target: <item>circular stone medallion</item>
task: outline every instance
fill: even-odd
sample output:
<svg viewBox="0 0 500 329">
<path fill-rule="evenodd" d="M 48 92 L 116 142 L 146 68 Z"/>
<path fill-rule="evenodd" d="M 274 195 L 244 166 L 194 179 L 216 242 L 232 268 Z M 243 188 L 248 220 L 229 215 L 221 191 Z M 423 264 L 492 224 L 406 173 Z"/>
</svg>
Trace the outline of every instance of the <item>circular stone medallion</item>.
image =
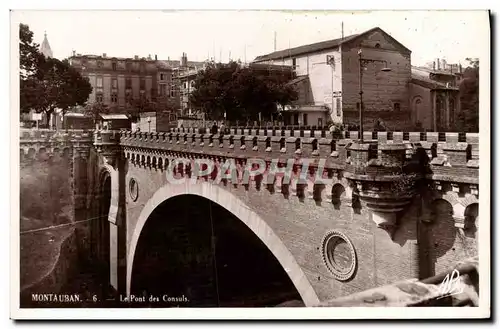
<svg viewBox="0 0 500 329">
<path fill-rule="evenodd" d="M 132 200 L 132 201 L 136 201 L 138 197 L 138 185 L 137 181 L 133 178 L 131 178 L 129 182 L 129 193 Z"/>
<path fill-rule="evenodd" d="M 356 253 L 353 244 L 345 234 L 334 230 L 327 233 L 323 239 L 322 245 L 323 259 L 327 267 L 336 279 L 340 281 L 346 281 L 352 278 L 355 273 L 357 266 L 357 262 Z"/>
</svg>

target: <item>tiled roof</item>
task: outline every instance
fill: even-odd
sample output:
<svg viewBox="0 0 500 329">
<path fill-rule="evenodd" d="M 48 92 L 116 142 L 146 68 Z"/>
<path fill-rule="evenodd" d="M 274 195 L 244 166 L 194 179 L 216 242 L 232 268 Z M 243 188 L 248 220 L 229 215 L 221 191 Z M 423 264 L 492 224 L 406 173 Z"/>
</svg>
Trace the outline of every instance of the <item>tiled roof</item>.
<svg viewBox="0 0 500 329">
<path fill-rule="evenodd" d="M 100 114 L 101 118 L 105 120 L 109 120 L 124 119 L 128 119 L 127 115 L 123 114 Z"/>
<path fill-rule="evenodd" d="M 65 113 L 64 117 L 85 117 L 87 116 L 83 113 L 71 112 Z"/>
<path fill-rule="evenodd" d="M 417 85 L 430 89 L 437 90 L 435 89 L 444 90 L 459 90 L 458 87 L 447 87 L 445 83 L 438 82 L 421 76 L 412 75 L 411 82 Z"/>
<path fill-rule="evenodd" d="M 298 76 L 298 77 L 288 82 L 287 85 L 294 85 L 304 81 L 308 80 L 308 75 L 301 75 L 303 76 Z"/>
<path fill-rule="evenodd" d="M 290 106 L 285 108 L 284 112 L 328 112 L 328 108 L 326 106 L 322 105 L 293 105 L 295 106 Z"/>
<path fill-rule="evenodd" d="M 335 48 L 342 44 L 347 43 L 357 38 L 373 32 L 377 30 L 388 36 L 401 46 L 403 48 L 409 52 L 410 50 L 405 47 L 392 37 L 381 29 L 376 27 L 369 30 L 359 34 L 356 34 L 345 37 L 316 43 L 297 47 L 284 50 L 277 51 L 266 55 L 259 56 L 255 58 L 254 62 L 258 62 L 270 60 L 275 59 L 287 58 L 303 54 L 311 53 L 329 49 Z"/>
<path fill-rule="evenodd" d="M 455 74 L 456 72 L 453 73 L 449 71 L 445 70 L 435 70 L 428 68 L 424 67 L 420 67 L 412 66 L 412 71 L 420 71 L 424 73 L 431 74 L 437 74 L 444 75 L 455 76 Z"/>
</svg>

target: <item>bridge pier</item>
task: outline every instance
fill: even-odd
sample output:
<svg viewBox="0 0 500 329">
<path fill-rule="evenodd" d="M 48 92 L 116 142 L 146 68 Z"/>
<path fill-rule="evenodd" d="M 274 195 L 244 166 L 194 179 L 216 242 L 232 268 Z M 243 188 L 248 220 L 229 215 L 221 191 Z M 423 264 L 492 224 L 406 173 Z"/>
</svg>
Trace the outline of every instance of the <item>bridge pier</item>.
<svg viewBox="0 0 500 329">
<path fill-rule="evenodd" d="M 108 171 L 111 178 L 111 197 L 108 217 L 110 233 L 109 249 L 110 251 L 109 259 L 110 265 L 110 284 L 117 294 L 126 294 L 126 249 L 127 244 L 126 237 L 126 212 L 125 189 L 126 161 L 122 158 L 122 153 L 118 145 L 119 139 L 115 133 L 111 131 L 105 131 L 95 135 L 94 144 L 102 157 L 103 163 L 103 167 Z"/>
</svg>

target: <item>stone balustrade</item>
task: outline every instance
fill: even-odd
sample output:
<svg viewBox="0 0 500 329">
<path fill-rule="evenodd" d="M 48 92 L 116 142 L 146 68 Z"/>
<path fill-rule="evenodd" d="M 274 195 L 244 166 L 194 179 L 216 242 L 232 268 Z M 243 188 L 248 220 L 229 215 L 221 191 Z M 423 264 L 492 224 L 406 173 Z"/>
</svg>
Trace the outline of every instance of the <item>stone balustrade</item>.
<svg viewBox="0 0 500 329">
<path fill-rule="evenodd" d="M 168 149 L 173 151 L 186 152 L 243 158 L 259 157 L 264 159 L 287 158 L 299 158 L 326 159 L 327 167 L 336 168 L 344 168 L 347 160 L 350 156 L 350 152 L 345 148 L 357 138 L 351 139 L 353 132 L 348 133 L 348 138 L 340 139 L 320 137 L 281 136 L 261 134 L 255 135 L 235 135 L 231 134 L 221 135 L 172 132 L 151 133 L 126 131 L 121 133 L 121 145 L 163 149 Z M 377 145 L 398 144 L 406 145 L 406 158 L 410 159 L 419 149 L 424 150 L 428 157 L 431 168 L 436 168 L 438 174 L 447 176 L 452 175 L 455 169 L 461 168 L 460 176 L 477 177 L 478 173 L 478 159 L 474 157 L 472 150 L 477 148 L 478 139 L 477 134 L 467 135 L 471 142 L 440 142 L 437 133 L 427 133 L 427 135 L 436 137 L 425 141 L 417 140 L 421 133 L 407 133 L 413 140 L 404 140 L 404 133 L 377 133 L 377 140 L 365 140 L 375 145 L 374 154 L 385 154 Z M 458 133 L 446 133 L 449 139 L 457 139 Z"/>
</svg>

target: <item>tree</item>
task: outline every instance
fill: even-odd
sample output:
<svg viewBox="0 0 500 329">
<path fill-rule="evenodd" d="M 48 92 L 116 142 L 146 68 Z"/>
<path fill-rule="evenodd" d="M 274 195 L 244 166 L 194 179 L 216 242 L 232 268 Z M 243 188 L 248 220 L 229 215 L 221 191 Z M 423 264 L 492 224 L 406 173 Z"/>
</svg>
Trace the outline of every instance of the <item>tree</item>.
<svg viewBox="0 0 500 329">
<path fill-rule="evenodd" d="M 20 24 L 19 30 L 20 44 L 20 68 L 21 78 L 24 79 L 34 74 L 36 70 L 38 60 L 39 60 L 41 55 L 38 51 L 39 45 L 33 42 L 33 32 L 29 29 L 28 25 Z"/>
<path fill-rule="evenodd" d="M 45 58 L 38 50 L 38 45 L 33 43 L 33 34 L 27 25 L 20 24 L 20 65 L 21 69 L 20 80 L 20 92 L 21 112 L 29 112 L 33 110 L 46 113 L 47 117 L 57 108 L 62 109 L 63 114 L 72 107 L 77 106 L 84 106 L 92 90 L 89 80 L 82 77 L 79 72 L 72 68 L 67 60 L 60 61 L 54 58 Z"/>
<path fill-rule="evenodd" d="M 87 104 L 84 108 L 84 114 L 87 116 L 92 118 L 95 125 L 99 120 L 100 118 L 99 115 L 102 114 L 106 114 L 110 113 L 110 107 L 100 102 L 96 102 L 91 104 Z"/>
<path fill-rule="evenodd" d="M 285 73 L 264 69 L 258 69 L 243 66 L 238 62 L 232 62 L 225 64 L 212 62 L 202 71 L 198 73 L 195 79 L 194 91 L 190 94 L 190 102 L 194 107 L 202 110 L 209 119 L 222 119 L 226 113 L 226 119 L 230 121 L 241 120 L 257 120 L 260 112 L 261 118 L 268 118 L 277 111 L 277 104 L 286 105 L 298 98 L 297 94 L 293 87 L 286 85 L 292 77 L 291 72 Z"/>
<path fill-rule="evenodd" d="M 463 79 L 461 82 L 459 87 L 460 93 L 461 111 L 458 116 L 458 125 L 460 130 L 464 131 L 475 132 L 479 132 L 479 61 L 476 59 L 471 59 L 467 58 L 470 66 L 464 70 Z"/>
<path fill-rule="evenodd" d="M 147 112 L 156 112 L 157 108 L 157 103 L 143 97 L 144 98 L 134 99 L 129 103 L 127 105 L 125 112 L 129 115 L 132 120 L 136 120 L 140 117 L 140 113 Z"/>
<path fill-rule="evenodd" d="M 38 73 L 38 68 L 44 56 L 38 51 L 38 44 L 33 42 L 33 32 L 29 29 L 28 25 L 20 24 L 19 29 L 19 35 L 20 41 L 19 45 L 20 51 L 20 107 L 21 113 L 28 113 L 33 109 L 38 112 L 42 111 L 44 107 L 41 101 L 41 97 L 44 93 L 43 87 L 35 75 Z"/>
</svg>

